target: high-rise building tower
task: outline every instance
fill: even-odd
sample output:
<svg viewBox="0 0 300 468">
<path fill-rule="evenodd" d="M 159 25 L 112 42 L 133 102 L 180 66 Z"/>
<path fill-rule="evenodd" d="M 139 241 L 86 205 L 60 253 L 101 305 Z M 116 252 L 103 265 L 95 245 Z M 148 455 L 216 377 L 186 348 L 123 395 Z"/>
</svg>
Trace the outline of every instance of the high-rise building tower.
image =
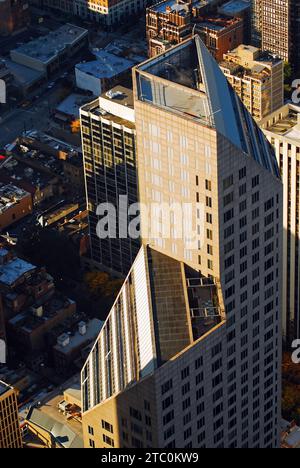
<svg viewBox="0 0 300 468">
<path fill-rule="evenodd" d="M 0 448 L 22 448 L 22 441 L 19 422 L 18 411 L 17 399 L 15 390 L 13 388 L 1 381 L 0 382 Z"/>
<path fill-rule="evenodd" d="M 195 37 L 135 68 L 133 72 L 138 156 L 139 190 L 142 212 L 142 238 L 144 245 L 138 256 L 82 373 L 83 417 L 86 446 L 95 447 L 279 447 L 281 338 L 282 186 L 274 152 L 262 133 L 199 38 Z"/>
<path fill-rule="evenodd" d="M 251 36 L 252 44 L 258 47 L 262 46 L 261 45 L 261 41 L 262 37 L 261 38 L 262 30 L 262 6 L 263 0 L 251 0 Z"/>
<path fill-rule="evenodd" d="M 91 247 L 91 257 L 94 263 L 105 267 L 108 271 L 127 275 L 130 268 L 140 247 L 140 239 L 130 239 L 126 233 L 120 232 L 120 221 L 127 227 L 126 219 L 128 206 L 138 202 L 136 150 L 136 137 L 132 90 L 117 86 L 108 93 L 104 93 L 100 98 L 89 104 L 82 107 L 80 112 L 81 118 L 82 143 L 84 160 L 87 206 L 89 214 L 90 241 Z M 113 208 L 118 208 L 118 215 L 121 214 L 122 219 L 117 215 L 115 236 L 111 231 L 110 236 L 101 238 L 97 229 L 98 223 L 105 213 L 103 209 L 97 216 L 97 208 L 105 203 L 111 204 Z"/>
<path fill-rule="evenodd" d="M 262 49 L 270 52 L 278 56 L 287 62 L 291 63 L 295 70 L 298 70 L 300 66 L 300 50 L 299 52 L 300 38 L 299 22 L 300 12 L 300 5 L 299 0 L 283 0 L 279 1 L 269 0 L 252 0 L 252 40 L 254 45 L 261 45 Z"/>
<path fill-rule="evenodd" d="M 86 446 L 219 447 L 278 447 L 280 414 L 282 219 L 282 186 L 274 152 L 262 133 L 199 38 L 195 37 L 138 66 L 133 70 L 140 198 L 143 246 L 82 373 L 84 410 L 83 417 Z"/>
<path fill-rule="evenodd" d="M 299 106 L 287 104 L 265 118 L 261 123 L 261 127 L 269 141 L 274 147 L 282 178 L 284 188 L 283 209 L 283 286 L 283 331 L 284 339 L 288 344 L 294 340 L 300 338 L 300 113 Z"/>
</svg>

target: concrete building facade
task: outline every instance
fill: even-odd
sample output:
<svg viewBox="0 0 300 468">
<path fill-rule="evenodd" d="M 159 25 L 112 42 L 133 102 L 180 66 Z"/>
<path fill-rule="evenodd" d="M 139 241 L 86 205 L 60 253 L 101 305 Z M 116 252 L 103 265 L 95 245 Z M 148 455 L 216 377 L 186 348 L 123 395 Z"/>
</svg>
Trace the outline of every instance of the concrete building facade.
<svg viewBox="0 0 300 468">
<path fill-rule="evenodd" d="M 267 117 L 261 122 L 261 126 L 267 138 L 274 148 L 281 174 L 284 189 L 283 208 L 283 254 L 284 258 L 283 263 L 283 333 L 285 341 L 288 343 L 300 337 L 300 224 L 300 115 L 299 106 L 285 105 Z"/>
<path fill-rule="evenodd" d="M 259 121 L 283 105 L 284 101 L 284 65 L 281 59 L 277 59 L 266 53 L 262 53 L 258 48 L 252 46 L 240 45 L 239 47 L 223 55 L 223 61 L 219 63 L 222 70 L 230 83 L 248 110 L 255 119 Z"/>
</svg>

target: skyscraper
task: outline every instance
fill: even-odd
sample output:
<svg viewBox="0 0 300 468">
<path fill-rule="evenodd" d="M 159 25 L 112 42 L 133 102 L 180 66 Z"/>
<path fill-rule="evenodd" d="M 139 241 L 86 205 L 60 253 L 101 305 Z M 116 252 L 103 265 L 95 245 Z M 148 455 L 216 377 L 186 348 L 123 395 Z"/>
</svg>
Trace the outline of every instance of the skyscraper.
<svg viewBox="0 0 300 468">
<path fill-rule="evenodd" d="M 194 37 L 133 69 L 138 160 L 139 194 L 142 205 L 141 220 L 143 246 L 82 373 L 84 405 L 83 422 L 87 446 L 217 447 L 279 447 L 281 337 L 282 187 L 274 152 L 262 133 L 199 38 Z M 132 337 L 122 330 L 131 322 L 134 330 Z M 101 421 L 100 435 L 95 421 Z"/>
<path fill-rule="evenodd" d="M 252 23 L 252 40 L 255 45 L 261 45 L 262 49 L 270 52 L 278 56 L 287 62 L 290 62 L 297 71 L 300 66 L 300 53 L 299 49 L 300 41 L 299 21 L 300 11 L 300 7 L 299 0 L 283 0 L 279 1 L 269 0 L 253 0 Z"/>
<path fill-rule="evenodd" d="M 300 127 L 300 114 L 299 107 L 291 104 L 287 104 L 271 114 L 262 121 L 261 126 L 270 142 L 274 147 L 282 178 L 284 188 L 283 211 L 283 258 L 283 331 L 284 339 L 288 344 L 300 336 L 300 233 Z"/>
<path fill-rule="evenodd" d="M 16 394 L 15 390 L 11 387 L 3 382 L 0 381 L 0 448 L 22 448 L 22 441 L 19 423 L 18 410 Z"/>
<path fill-rule="evenodd" d="M 140 243 L 139 239 L 130 239 L 125 231 L 123 235 L 119 229 L 120 224 L 118 216 L 115 236 L 101 238 L 96 229 L 101 216 L 96 214 L 98 206 L 105 203 L 111 203 L 113 207 L 117 207 L 121 213 L 120 202 L 125 206 L 122 214 L 124 223 L 127 228 L 126 215 L 128 206 L 138 201 L 136 154 L 136 138 L 132 91 L 118 86 L 90 104 L 83 106 L 80 113 L 81 118 L 82 143 L 84 159 L 87 204 L 89 215 L 89 220 L 91 251 L 91 257 L 95 264 L 101 265 L 111 272 L 127 275 L 139 249 Z"/>
</svg>

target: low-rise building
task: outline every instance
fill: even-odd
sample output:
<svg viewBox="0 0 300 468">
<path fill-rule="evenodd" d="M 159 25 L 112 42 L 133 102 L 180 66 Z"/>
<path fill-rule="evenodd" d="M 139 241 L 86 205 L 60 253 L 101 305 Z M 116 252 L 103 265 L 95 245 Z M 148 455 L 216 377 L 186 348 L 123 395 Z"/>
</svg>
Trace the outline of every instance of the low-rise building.
<svg viewBox="0 0 300 468">
<path fill-rule="evenodd" d="M 83 448 L 83 440 L 75 431 L 70 428 L 66 419 L 63 423 L 51 416 L 34 407 L 31 407 L 25 421 L 25 425 L 29 431 L 42 441 L 45 446 L 49 448 L 67 448 L 71 449 L 78 448 Z"/>
<path fill-rule="evenodd" d="M 60 69 L 64 64 L 78 53 L 82 49 L 88 45 L 88 31 L 80 27 L 70 24 L 65 24 L 55 31 L 50 32 L 47 36 L 42 36 L 11 51 L 10 55 L 12 61 L 30 68 L 39 72 L 43 72 L 48 78 Z"/>
<path fill-rule="evenodd" d="M 34 91 L 46 81 L 47 77 L 44 71 L 39 71 L 32 68 L 13 61 L 6 58 L 2 60 L 11 76 L 11 86 L 14 93 L 21 97 L 25 97 Z"/>
<path fill-rule="evenodd" d="M 242 44 L 235 49 L 223 55 L 223 60 L 219 65 L 230 83 L 243 102 L 247 109 L 257 121 L 259 121 L 282 106 L 284 102 L 284 65 L 282 60 L 274 57 L 267 53 L 255 47 Z"/>
<path fill-rule="evenodd" d="M 13 157 L 7 159 L 7 160 L 1 169 L 0 182 L 8 183 L 12 183 L 31 194 L 33 205 L 36 206 L 43 202 L 52 198 L 58 190 L 60 182 L 59 177 L 48 172 L 49 171 L 35 169 L 22 161 L 22 158 L 18 159 Z"/>
<path fill-rule="evenodd" d="M 90 62 L 77 64 L 75 68 L 76 86 L 81 89 L 91 91 L 95 97 L 99 97 L 103 93 L 122 80 L 129 74 L 134 64 L 132 61 L 115 55 L 104 50 L 94 51 L 97 60 Z"/>
<path fill-rule="evenodd" d="M 32 213 L 32 199 L 30 193 L 22 189 L 10 184 L 8 185 L 0 183 L 0 232 L 7 228 L 16 222 L 20 220 L 26 216 Z"/>
<path fill-rule="evenodd" d="M 76 312 L 76 304 L 71 300 L 56 292 L 50 299 L 45 301 L 41 306 L 38 302 L 27 308 L 23 308 L 22 312 L 8 321 L 7 327 L 8 341 L 14 344 L 14 349 L 24 356 L 42 352 L 47 350 L 47 334 L 54 328 Z"/>
<path fill-rule="evenodd" d="M 11 252 L 2 248 L 0 252 L 0 293 L 3 305 L 2 316 L 5 320 L 8 348 L 13 344 L 13 351 L 33 369 L 38 367 L 44 360 L 44 353 L 49 349 L 48 342 L 52 330 L 63 324 L 64 328 L 67 320 L 77 318 L 75 302 L 58 292 L 55 288 L 53 279 L 44 268 L 38 268 L 17 257 Z"/>
</svg>

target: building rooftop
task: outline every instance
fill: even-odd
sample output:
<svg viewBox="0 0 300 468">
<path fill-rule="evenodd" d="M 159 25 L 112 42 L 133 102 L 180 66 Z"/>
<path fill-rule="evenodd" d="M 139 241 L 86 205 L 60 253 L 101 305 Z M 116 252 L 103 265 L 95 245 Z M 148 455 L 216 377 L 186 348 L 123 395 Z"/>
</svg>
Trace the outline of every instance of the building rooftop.
<svg viewBox="0 0 300 468">
<path fill-rule="evenodd" d="M 63 354 L 68 354 L 90 341 L 94 341 L 100 332 L 104 322 L 95 318 L 86 323 L 86 334 L 80 334 L 78 330 L 74 335 L 70 336 L 66 333 L 65 336 L 66 340 L 64 345 L 58 344 L 54 345 L 54 350 L 58 351 Z M 64 342 L 63 338 L 62 340 L 62 344 Z M 61 334 L 62 339 L 63 336 Z"/>
<path fill-rule="evenodd" d="M 19 258 L 14 258 L 6 263 L 0 265 L 0 284 L 7 286 L 11 286 L 19 279 L 25 274 L 30 272 L 36 269 L 35 266 Z M 1 248 L 0 251 L 1 253 Z"/>
<path fill-rule="evenodd" d="M 30 86 L 44 77 L 44 72 L 35 70 L 21 64 L 19 64 L 8 59 L 5 59 L 5 63 L 8 69 L 13 76 L 17 84 L 21 86 L 30 87 Z"/>
<path fill-rule="evenodd" d="M 153 5 L 149 8 L 149 9 L 158 13 L 167 13 L 171 11 L 173 12 L 175 11 L 179 12 L 185 10 L 185 11 L 189 9 L 189 4 L 186 2 L 179 0 L 166 0 Z M 206 6 L 214 0 L 192 0 L 192 7 L 200 8 Z"/>
<path fill-rule="evenodd" d="M 12 51 L 19 54 L 30 57 L 46 64 L 52 61 L 56 56 L 64 51 L 67 47 L 72 45 L 77 42 L 81 38 L 87 36 L 88 32 L 86 29 L 70 24 L 62 25 L 59 29 L 50 32 L 47 36 L 42 36 L 37 39 L 23 45 Z"/>
<path fill-rule="evenodd" d="M 198 272 L 183 263 L 148 246 L 142 246 L 113 306 L 110 313 L 90 354 L 87 363 L 106 356 L 109 351 L 113 373 L 119 362 L 125 362 L 127 343 L 137 343 L 131 357 L 132 362 L 139 363 L 132 374 L 132 370 L 119 381 L 118 391 L 122 390 L 137 377 L 142 378 L 152 374 L 155 370 L 185 351 L 199 340 L 205 340 L 212 330 L 225 325 L 225 311 L 220 287 L 214 280 L 204 277 Z M 129 307 L 128 312 L 134 319 L 135 327 L 122 332 L 123 328 L 120 321 L 118 328 L 114 326 L 116 313 L 121 309 L 125 297 L 131 297 L 135 304 L 135 308 Z M 86 393 L 86 388 L 83 384 L 83 411 L 86 411 L 88 407 L 100 403 L 104 395 L 95 397 Z M 98 345 L 108 333 L 112 333 L 114 342 L 121 342 L 122 346 L 107 348 L 107 339 L 102 347 Z M 91 377 L 85 364 L 82 373 L 82 383 Z M 107 397 L 112 396 L 114 390 L 110 389 Z M 114 377 L 117 381 L 120 377 L 115 373 Z M 135 298 L 129 295 L 133 293 Z M 125 325 L 128 321 L 127 316 Z"/>
<path fill-rule="evenodd" d="M 53 175 L 46 172 L 42 172 L 37 169 L 33 169 L 24 162 L 18 161 L 15 157 L 7 160 L 1 168 L 2 172 L 0 175 L 0 180 L 5 177 L 12 181 L 16 184 L 21 187 L 28 192 L 33 194 L 37 188 L 42 189 L 48 186 L 51 180 L 53 180 Z"/>
<path fill-rule="evenodd" d="M 300 147 L 300 108 L 297 106 L 289 105 L 285 105 L 275 113 L 276 117 L 268 120 L 268 118 L 264 119 L 264 123 L 263 127 L 268 131 L 291 140 L 295 140 L 295 143 Z"/>
<path fill-rule="evenodd" d="M 76 68 L 79 70 L 87 74 L 99 79 L 109 79 L 121 74 L 129 70 L 134 66 L 134 62 L 125 58 L 115 55 L 104 50 L 100 50 L 96 51 L 94 49 L 93 53 L 97 58 L 97 60 L 89 62 L 76 64 Z"/>
<path fill-rule="evenodd" d="M 44 325 L 47 321 L 52 320 L 62 312 L 65 308 L 70 306 L 74 302 L 56 292 L 47 302 L 40 307 L 36 307 L 36 310 L 40 310 L 42 314 L 35 313 L 34 309 L 28 309 L 9 320 L 9 324 L 14 327 L 18 328 L 24 332 L 29 334 L 40 327 Z"/>
<path fill-rule="evenodd" d="M 93 101 L 81 108 L 83 112 L 89 112 L 95 115 L 124 126 L 130 129 L 135 129 L 135 118 L 134 107 L 133 90 L 121 86 L 116 86 L 107 92 L 102 94 L 100 98 Z"/>
<path fill-rule="evenodd" d="M 227 3 L 221 6 L 218 10 L 220 13 L 233 16 L 250 8 L 251 8 L 251 0 L 232 0 Z"/>
<path fill-rule="evenodd" d="M 205 28 L 213 31 L 218 32 L 222 31 L 230 26 L 240 22 L 240 18 L 223 16 L 222 15 L 219 15 L 215 16 L 206 16 L 203 18 L 196 21 L 197 28 Z"/>
<path fill-rule="evenodd" d="M 67 422 L 64 424 L 56 419 L 33 407 L 32 407 L 27 415 L 26 420 L 44 430 L 53 436 L 55 440 L 61 447 L 66 448 L 83 448 L 83 442 L 82 438 L 74 431 L 70 428 Z"/>
<path fill-rule="evenodd" d="M 72 118 L 79 118 L 79 111 L 80 107 L 90 99 L 86 96 L 74 93 L 70 95 L 57 106 L 56 111 L 71 117 Z"/>
<path fill-rule="evenodd" d="M 134 68 L 134 72 L 136 75 L 138 99 L 154 106 L 162 108 L 171 113 L 179 114 L 187 119 L 191 119 L 201 125 L 215 129 L 235 146 L 253 158 L 264 167 L 279 178 L 279 171 L 274 152 L 261 131 L 231 86 L 215 60 L 205 46 L 198 35 L 184 42 L 153 58 Z"/>
<path fill-rule="evenodd" d="M 0 215 L 12 207 L 17 204 L 23 199 L 29 196 L 30 194 L 24 190 L 15 186 L 10 184 L 9 185 L 1 184 L 0 182 Z"/>
</svg>

